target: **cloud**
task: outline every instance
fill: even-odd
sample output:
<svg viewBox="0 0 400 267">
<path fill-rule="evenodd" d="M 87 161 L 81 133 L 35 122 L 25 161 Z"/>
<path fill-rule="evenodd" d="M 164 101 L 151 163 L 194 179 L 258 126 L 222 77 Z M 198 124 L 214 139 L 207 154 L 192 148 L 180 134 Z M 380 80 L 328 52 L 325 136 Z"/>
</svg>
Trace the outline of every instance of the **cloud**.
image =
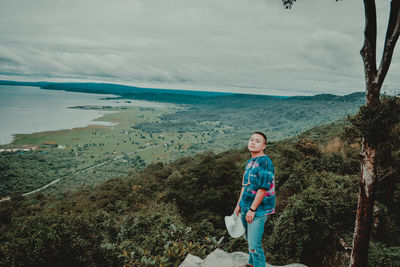
<svg viewBox="0 0 400 267">
<path fill-rule="evenodd" d="M 327 92 L 341 94 L 365 89 L 362 62 L 359 53 L 363 37 L 363 8 L 361 2 L 351 1 L 340 2 L 312 0 L 299 2 L 292 10 L 285 10 L 279 0 L 223 0 L 219 1 L 205 0 L 84 0 L 57 1 L 51 0 L 1 0 L 0 8 L 0 75 L 3 79 L 11 75 L 42 80 L 67 79 L 108 81 L 164 88 L 197 89 L 283 94 L 311 94 Z M 384 25 L 387 2 L 379 0 L 377 5 L 381 32 Z M 391 86 L 400 86 L 399 76 L 387 74 Z M 398 70 L 398 52 L 393 60 L 393 69 Z"/>
<path fill-rule="evenodd" d="M 309 35 L 307 39 L 302 44 L 302 55 L 306 61 L 313 65 L 326 69 L 328 71 L 335 71 L 346 67 L 353 68 L 359 61 L 353 56 L 357 49 L 356 43 L 353 37 L 349 35 L 340 32 L 320 30 Z"/>
</svg>

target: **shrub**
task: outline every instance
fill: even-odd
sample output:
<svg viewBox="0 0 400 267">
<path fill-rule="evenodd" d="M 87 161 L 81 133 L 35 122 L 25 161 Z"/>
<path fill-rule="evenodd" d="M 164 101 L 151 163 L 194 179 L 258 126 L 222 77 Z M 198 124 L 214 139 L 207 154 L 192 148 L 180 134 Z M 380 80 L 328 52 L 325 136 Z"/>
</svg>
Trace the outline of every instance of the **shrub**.
<svg viewBox="0 0 400 267">
<path fill-rule="evenodd" d="M 336 235 L 353 226 L 357 187 L 355 181 L 356 177 L 341 177 L 326 173 L 324 174 L 316 174 L 309 178 L 311 181 L 310 186 L 303 191 L 290 197 L 288 204 L 280 216 L 276 219 L 273 231 L 266 242 L 268 252 L 272 254 L 271 257 L 275 263 L 283 264 L 293 261 L 301 262 L 310 266 L 319 266 L 323 260 L 327 250 L 326 246 L 334 241 Z"/>
<path fill-rule="evenodd" d="M 370 242 L 370 244 L 368 256 L 368 266 L 380 266 L 391 267 L 400 266 L 400 248 L 399 246 L 393 247 L 388 247 L 383 244 L 384 243 L 376 242 Z"/>
</svg>

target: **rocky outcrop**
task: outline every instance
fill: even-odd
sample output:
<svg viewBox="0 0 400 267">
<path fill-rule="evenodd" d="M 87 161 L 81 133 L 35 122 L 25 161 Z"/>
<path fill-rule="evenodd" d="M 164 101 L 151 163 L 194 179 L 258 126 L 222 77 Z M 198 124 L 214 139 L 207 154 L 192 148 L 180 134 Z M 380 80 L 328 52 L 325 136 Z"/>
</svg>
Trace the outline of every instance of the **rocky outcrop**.
<svg viewBox="0 0 400 267">
<path fill-rule="evenodd" d="M 216 249 L 216 250 L 207 256 L 204 260 L 199 257 L 189 254 L 184 261 L 179 267 L 216 267 L 214 266 L 223 267 L 238 267 L 243 265 L 247 263 L 248 258 L 248 254 L 242 252 L 238 252 L 228 253 L 220 249 Z M 283 267 L 307 267 L 306 265 L 300 264 L 295 263 L 295 264 L 286 265 Z M 266 264 L 267 267 L 279 267 L 270 264 Z"/>
</svg>

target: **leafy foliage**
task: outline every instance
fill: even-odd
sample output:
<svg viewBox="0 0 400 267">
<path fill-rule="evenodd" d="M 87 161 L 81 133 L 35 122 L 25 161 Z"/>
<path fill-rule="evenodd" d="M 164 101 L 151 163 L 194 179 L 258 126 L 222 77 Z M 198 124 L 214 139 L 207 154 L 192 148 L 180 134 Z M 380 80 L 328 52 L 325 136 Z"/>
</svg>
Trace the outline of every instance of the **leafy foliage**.
<svg viewBox="0 0 400 267">
<path fill-rule="evenodd" d="M 243 167 L 238 165 L 234 157 L 226 153 L 216 156 L 210 153 L 206 153 L 198 157 L 192 165 L 186 165 L 185 168 L 180 168 L 167 177 L 164 183 L 166 191 L 165 199 L 176 203 L 184 218 L 192 222 L 197 220 L 206 219 L 221 228 L 223 227 L 223 216 L 231 212 L 233 203 L 237 200 L 237 188 L 240 188 L 240 179 L 236 178 L 241 176 L 241 171 Z"/>
<path fill-rule="evenodd" d="M 368 257 L 368 264 L 371 266 L 386 266 L 391 267 L 400 266 L 400 248 L 399 246 L 393 247 L 388 247 L 385 245 L 381 243 L 377 242 L 371 242 L 370 245 L 370 249 Z"/>
<path fill-rule="evenodd" d="M 399 123 L 400 117 L 400 102 L 399 98 L 395 97 L 384 97 L 381 102 L 376 105 L 370 106 L 361 106 L 359 112 L 354 116 L 349 118 L 351 122 L 357 131 L 367 140 L 369 144 L 373 146 L 377 146 L 383 141 L 387 140 L 391 133 L 395 128 L 394 126 Z"/>
<path fill-rule="evenodd" d="M 30 151 L 30 152 L 22 151 L 24 152 L 6 152 L 0 153 L 0 197 L 8 195 L 13 192 L 17 192 L 24 193 L 34 189 L 36 189 L 56 179 L 55 177 L 62 177 L 71 174 L 71 169 L 77 166 L 77 161 L 73 158 L 69 156 L 69 153 L 63 152 L 56 152 L 52 154 L 48 154 L 43 152 Z"/>
<path fill-rule="evenodd" d="M 323 173 L 319 174 L 311 174 L 309 178 L 311 184 L 306 189 L 290 197 L 286 208 L 276 221 L 271 235 L 267 244 L 269 253 L 271 253 L 277 262 L 282 263 L 293 261 L 299 261 L 311 266 L 317 266 L 321 264 L 325 255 L 326 249 L 326 245 L 332 242 L 345 229 L 351 229 L 355 215 L 356 199 L 357 177 L 339 176 L 332 173 Z"/>
<path fill-rule="evenodd" d="M 102 235 L 104 228 L 104 224 L 100 223 L 96 223 L 96 217 L 88 214 L 69 216 L 61 216 L 49 214 L 45 214 L 19 219 L 15 221 L 6 241 L 2 245 L 1 252 L 4 256 L 1 261 L 1 265 L 6 266 L 36 266 L 40 265 L 45 266 L 49 265 L 54 266 L 81 266 L 90 265 L 93 261 L 105 266 L 118 263 L 108 257 L 106 251 L 101 247 Z"/>
<path fill-rule="evenodd" d="M 167 164 L 159 163 L 150 165 L 142 171 L 130 173 L 129 177 L 112 179 L 95 187 L 81 187 L 78 191 L 56 196 L 40 194 L 28 198 L 15 193 L 10 201 L 0 203 L 0 266 L 30 266 L 35 264 L 62 266 L 83 265 L 108 266 L 177 266 L 189 252 L 202 257 L 217 247 L 232 251 L 247 251 L 246 241 L 228 238 L 223 221 L 223 216 L 231 214 L 239 194 L 243 169 L 249 155 L 246 149 L 227 151 L 216 155 L 210 152 L 183 158 Z M 353 231 L 358 189 L 358 148 L 352 145 L 360 138 L 356 128 L 338 135 L 339 131 L 336 123 L 310 131 L 311 135 L 267 144 L 267 153 L 275 164 L 277 188 L 277 213 L 268 217 L 263 244 L 270 262 L 274 264 L 287 264 L 294 261 L 301 262 L 310 266 L 330 266 L 338 253 L 346 254 L 346 244 Z M 371 266 L 394 266 L 398 265 L 400 224 L 399 140 L 400 132 L 399 122 L 394 119 L 386 129 L 387 143 L 379 146 L 380 182 L 378 187 L 371 248 L 369 257 Z M 326 149 L 334 138 L 340 138 L 334 149 Z"/>
</svg>

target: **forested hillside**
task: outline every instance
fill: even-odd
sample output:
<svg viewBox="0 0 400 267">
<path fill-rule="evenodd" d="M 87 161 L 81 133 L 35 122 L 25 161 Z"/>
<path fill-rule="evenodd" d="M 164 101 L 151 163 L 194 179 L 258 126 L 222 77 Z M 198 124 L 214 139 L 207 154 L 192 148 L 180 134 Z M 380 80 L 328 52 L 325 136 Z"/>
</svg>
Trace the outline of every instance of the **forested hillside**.
<svg viewBox="0 0 400 267">
<path fill-rule="evenodd" d="M 39 86 L 51 90 L 61 90 L 96 93 L 119 94 L 116 101 L 127 102 L 131 99 L 140 99 L 161 102 L 165 102 L 159 107 L 113 107 L 108 109 L 114 113 L 104 115 L 100 120 L 117 124 L 110 127 L 96 125 L 68 130 L 28 134 L 18 134 L 11 144 L 0 145 L 4 149 L 10 148 L 37 147 L 36 151 L 13 152 L 0 154 L 0 197 L 8 197 L 12 192 L 27 193 L 59 179 L 58 182 L 47 188 L 43 193 L 58 193 L 84 185 L 96 185 L 108 179 L 126 175 L 131 169 L 138 170 L 151 163 L 160 162 L 166 163 L 184 157 L 210 150 L 216 153 L 241 147 L 246 143 L 249 133 L 256 131 L 267 132 L 269 140 L 276 141 L 295 136 L 304 131 L 319 125 L 334 121 L 355 113 L 364 102 L 365 93 L 355 93 L 343 96 L 325 94 L 323 95 L 296 97 L 283 97 L 259 95 L 233 94 L 140 88 L 113 84 L 79 83 L 17 83 L 12 84 Z"/>
<path fill-rule="evenodd" d="M 125 263 L 129 266 L 176 266 L 189 253 L 204 256 L 218 246 L 227 251 L 248 251 L 244 239 L 230 239 L 225 229 L 223 217 L 232 214 L 240 190 L 242 172 L 249 154 L 245 148 L 231 150 L 217 154 L 206 152 L 182 158 L 167 164 L 159 163 L 149 165 L 141 172 L 133 172 L 125 178 L 112 179 L 95 187 L 81 187 L 78 191 L 56 196 L 47 196 L 40 193 L 29 199 L 15 193 L 10 201 L 0 203 L 0 262 L 2 266 L 35 266 L 39 265 L 64 266 L 121 266 Z M 357 200 L 359 173 L 359 130 L 347 121 L 340 121 L 312 129 L 294 138 L 268 143 L 267 153 L 275 164 L 277 188 L 277 212 L 268 218 L 263 243 L 269 264 L 300 262 L 310 266 L 346 266 L 350 251 Z M 400 163 L 400 119 L 397 115 L 386 122 L 387 143 L 379 148 L 380 183 L 377 193 L 373 230 L 369 255 L 369 266 L 398 266 L 400 262 Z M 383 102 L 391 109 L 400 107 L 399 99 Z M 357 126 L 361 113 L 350 119 Z"/>
</svg>

